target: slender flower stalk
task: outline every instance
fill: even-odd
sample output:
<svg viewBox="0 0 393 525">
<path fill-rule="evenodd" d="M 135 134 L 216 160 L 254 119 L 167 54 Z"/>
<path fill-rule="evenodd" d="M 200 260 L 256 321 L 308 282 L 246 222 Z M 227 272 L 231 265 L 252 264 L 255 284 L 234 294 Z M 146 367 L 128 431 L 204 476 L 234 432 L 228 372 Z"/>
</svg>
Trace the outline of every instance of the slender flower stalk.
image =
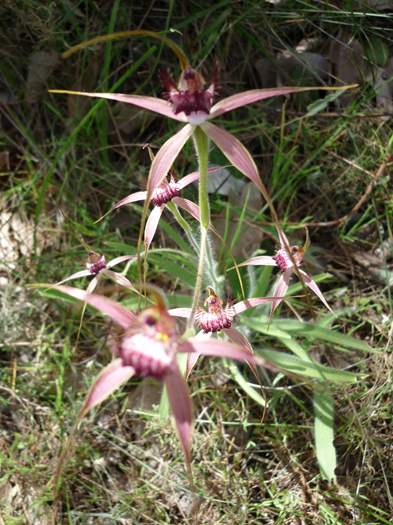
<svg viewBox="0 0 393 525">
<path fill-rule="evenodd" d="M 187 385 L 179 370 L 176 357 L 178 353 L 223 357 L 248 362 L 252 361 L 254 365 L 265 366 L 265 361 L 246 352 L 238 345 L 224 341 L 208 340 L 200 340 L 194 337 L 183 339 L 177 335 L 175 320 L 166 309 L 164 300 L 160 292 L 155 293 L 156 304 L 137 315 L 111 299 L 67 286 L 62 285 L 54 287 L 63 293 L 87 303 L 108 316 L 123 329 L 123 335 L 112 350 L 115 358 L 97 377 L 90 389 L 81 408 L 80 417 L 99 404 L 133 376 L 150 377 L 162 381 L 165 385 L 188 469 L 190 472 L 192 428 L 192 407 Z"/>
<path fill-rule="evenodd" d="M 192 323 L 192 318 L 200 301 L 205 261 L 207 253 L 208 231 L 210 224 L 210 209 L 207 185 L 208 169 L 208 150 L 209 146 L 207 137 L 203 130 L 196 128 L 194 134 L 194 143 L 199 165 L 199 197 L 200 219 L 200 241 L 198 265 L 192 304 L 192 314 L 189 320 L 188 329 Z"/>
<path fill-rule="evenodd" d="M 279 228 L 277 228 L 280 246 L 274 256 L 257 256 L 249 259 L 238 265 L 239 267 L 248 265 L 277 266 L 281 274 L 274 285 L 273 295 L 276 299 L 272 306 L 272 312 L 276 309 L 283 299 L 288 289 L 290 279 L 295 272 L 302 281 L 321 301 L 330 312 L 334 313 L 329 305 L 320 289 L 312 276 L 300 268 L 303 262 L 306 246 L 302 247 L 296 246 L 291 246 L 284 232 Z"/>
</svg>

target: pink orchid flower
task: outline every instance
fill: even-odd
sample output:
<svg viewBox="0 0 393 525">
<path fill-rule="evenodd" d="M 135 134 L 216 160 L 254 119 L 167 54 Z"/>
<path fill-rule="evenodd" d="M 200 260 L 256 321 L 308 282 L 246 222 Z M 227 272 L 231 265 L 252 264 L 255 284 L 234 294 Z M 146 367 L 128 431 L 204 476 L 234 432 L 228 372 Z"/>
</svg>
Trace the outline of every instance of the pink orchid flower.
<svg viewBox="0 0 393 525">
<path fill-rule="evenodd" d="M 50 92 L 108 99 L 126 103 L 148 110 L 187 124 L 165 142 L 158 152 L 152 163 L 149 176 L 148 191 L 149 198 L 160 185 L 167 175 L 171 167 L 185 144 L 193 134 L 195 127 L 199 126 L 221 151 L 231 164 L 254 183 L 264 195 L 265 190 L 252 156 L 240 141 L 227 131 L 214 125 L 211 121 L 223 114 L 243 106 L 276 96 L 316 89 L 324 89 L 319 87 L 285 87 L 262 89 L 254 89 L 235 94 L 220 101 L 213 105 L 216 88 L 215 80 L 206 88 L 204 78 L 196 71 L 190 67 L 186 67 L 182 73 L 177 86 L 168 74 L 164 74 L 162 79 L 166 90 L 166 100 L 159 98 L 147 96 L 112 93 L 97 93 L 63 90 L 50 90 Z"/>
<path fill-rule="evenodd" d="M 277 266 L 281 274 L 274 286 L 273 297 L 280 297 L 272 305 L 272 312 L 276 309 L 283 299 L 288 289 L 290 279 L 293 273 L 298 273 L 301 277 L 305 285 L 317 296 L 330 312 L 333 312 L 320 289 L 311 276 L 300 268 L 304 258 L 305 247 L 291 246 L 285 234 L 281 229 L 277 228 L 280 243 L 280 247 L 274 256 L 259 256 L 253 257 L 238 265 L 239 267 L 249 265 Z"/>
<path fill-rule="evenodd" d="M 134 260 L 136 260 L 136 256 L 120 256 L 115 258 L 108 262 L 106 262 L 106 257 L 95 252 L 90 252 L 88 255 L 88 259 L 86 265 L 86 270 L 79 271 L 60 281 L 55 285 L 60 285 L 70 281 L 85 277 L 93 277 L 86 290 L 87 293 L 93 293 L 99 282 L 102 277 L 108 277 L 121 286 L 128 288 L 132 288 L 131 282 L 124 276 L 120 273 L 112 271 L 111 268 L 123 262 Z"/>
<path fill-rule="evenodd" d="M 79 289 L 61 285 L 54 288 L 92 306 L 108 316 L 124 330 L 124 334 L 116 344 L 114 351 L 115 359 L 101 371 L 91 387 L 81 409 L 81 415 L 85 414 L 91 409 L 103 401 L 132 376 L 149 377 L 161 380 L 165 385 L 188 468 L 191 461 L 192 411 L 190 397 L 186 383 L 179 370 L 176 358 L 177 353 L 183 352 L 201 355 L 224 357 L 244 361 L 250 361 L 250 355 L 236 344 L 222 341 L 203 341 L 196 338 L 181 339 L 176 332 L 175 320 L 166 309 L 163 301 L 158 293 L 157 304 L 136 315 L 117 302 L 97 294 L 89 294 Z M 261 358 L 253 357 L 254 364 L 264 366 L 265 362 Z"/>
<path fill-rule="evenodd" d="M 146 223 L 144 235 L 146 249 L 149 248 L 156 232 L 159 221 L 166 204 L 172 201 L 178 206 L 185 210 L 194 218 L 199 221 L 200 214 L 198 205 L 187 199 L 180 197 L 180 193 L 185 187 L 199 179 L 199 172 L 194 172 L 185 176 L 179 181 L 176 182 L 172 174 L 169 181 L 165 180 L 157 187 L 153 190 L 151 201 L 154 207 Z M 148 191 L 140 191 L 131 194 L 122 199 L 113 206 L 109 212 L 119 208 L 125 205 L 140 201 L 147 200 Z M 209 174 L 217 171 L 222 168 L 209 168 Z"/>
<path fill-rule="evenodd" d="M 201 329 L 204 334 L 211 334 L 217 332 L 223 331 L 227 336 L 230 341 L 242 347 L 244 351 L 253 356 L 254 352 L 251 344 L 247 338 L 238 330 L 232 326 L 234 317 L 239 314 L 249 309 L 260 305 L 278 301 L 278 298 L 250 298 L 232 305 L 228 303 L 225 307 L 223 302 L 218 296 L 213 289 L 208 287 L 208 296 L 205 302 L 205 306 L 207 310 L 200 308 L 196 311 L 194 318 L 196 325 Z M 170 315 L 180 317 L 189 318 L 192 312 L 192 308 L 174 308 L 169 310 Z M 197 353 L 188 355 L 186 371 L 186 377 L 188 377 L 195 365 L 200 355 Z M 256 368 L 252 358 L 249 363 L 256 377 Z"/>
</svg>

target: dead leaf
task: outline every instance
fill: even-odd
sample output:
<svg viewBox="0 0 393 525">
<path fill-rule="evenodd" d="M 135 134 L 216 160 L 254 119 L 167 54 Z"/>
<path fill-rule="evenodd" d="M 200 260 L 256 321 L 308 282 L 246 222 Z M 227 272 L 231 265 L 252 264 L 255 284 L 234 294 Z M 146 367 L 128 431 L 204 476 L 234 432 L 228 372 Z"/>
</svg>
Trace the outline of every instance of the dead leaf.
<svg viewBox="0 0 393 525">
<path fill-rule="evenodd" d="M 360 84 L 362 83 L 367 74 L 367 65 L 363 57 L 363 49 L 361 43 L 351 36 L 347 36 L 340 32 L 337 38 L 331 41 L 329 55 L 332 68 L 332 74 L 336 80 L 335 85 Z M 353 90 L 348 90 L 348 92 L 342 95 L 339 99 L 339 103 L 344 107 L 350 104 L 357 95 Z"/>
<path fill-rule="evenodd" d="M 28 103 L 33 103 L 38 101 L 44 91 L 48 79 L 60 62 L 61 58 L 60 54 L 54 51 L 38 51 L 29 56 L 28 75 L 25 90 L 25 98 Z"/>
<path fill-rule="evenodd" d="M 386 113 L 393 113 L 393 58 L 391 58 L 385 68 L 376 68 L 376 73 L 375 78 L 374 87 L 376 94 L 376 103 L 377 107 L 382 109 Z"/>
</svg>

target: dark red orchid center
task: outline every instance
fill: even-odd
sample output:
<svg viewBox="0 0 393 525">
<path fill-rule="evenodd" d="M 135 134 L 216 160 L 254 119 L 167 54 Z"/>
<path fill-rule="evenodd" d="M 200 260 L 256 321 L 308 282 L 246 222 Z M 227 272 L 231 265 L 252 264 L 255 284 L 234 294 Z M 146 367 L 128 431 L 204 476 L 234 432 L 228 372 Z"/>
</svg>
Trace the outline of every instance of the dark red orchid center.
<svg viewBox="0 0 393 525">
<path fill-rule="evenodd" d="M 97 254 L 98 253 L 92 252 L 88 254 L 88 262 L 86 263 L 86 267 L 89 272 L 93 275 L 97 275 L 100 272 L 106 268 L 106 263 L 105 256 Z"/>
<path fill-rule="evenodd" d="M 158 187 L 153 191 L 152 202 L 154 206 L 161 206 L 171 201 L 175 197 L 180 196 L 180 191 L 175 181 L 171 180 L 170 182 L 164 182 Z"/>
<path fill-rule="evenodd" d="M 273 258 L 276 262 L 281 272 L 284 272 L 290 268 L 294 267 L 293 261 L 295 262 L 296 266 L 300 266 L 303 260 L 304 252 L 303 248 L 296 246 L 292 246 L 294 247 L 290 247 L 291 253 L 291 257 L 284 248 L 278 250 Z"/>
<path fill-rule="evenodd" d="M 221 300 L 212 289 L 209 289 L 209 295 L 205 302 L 205 306 L 207 306 L 207 311 L 201 309 L 195 313 L 195 320 L 204 333 L 217 332 L 223 329 L 231 328 L 234 315 L 233 307 L 227 305 L 224 308 Z"/>
<path fill-rule="evenodd" d="M 192 68 L 188 67 L 183 72 L 177 86 L 176 85 L 167 71 L 161 73 L 161 80 L 166 91 L 165 95 L 172 104 L 174 113 L 176 114 L 184 112 L 187 117 L 190 117 L 190 122 L 197 124 L 203 122 L 210 112 L 213 100 L 215 88 L 214 83 L 205 89 L 205 82 L 202 76 Z"/>
</svg>

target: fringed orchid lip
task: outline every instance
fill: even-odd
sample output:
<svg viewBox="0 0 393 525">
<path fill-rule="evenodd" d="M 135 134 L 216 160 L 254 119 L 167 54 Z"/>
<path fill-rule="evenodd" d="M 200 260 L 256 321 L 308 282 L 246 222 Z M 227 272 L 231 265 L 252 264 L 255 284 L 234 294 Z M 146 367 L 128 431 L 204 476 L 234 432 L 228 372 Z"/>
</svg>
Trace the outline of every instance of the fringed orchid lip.
<svg viewBox="0 0 393 525">
<path fill-rule="evenodd" d="M 94 252 L 92 252 L 88 254 L 88 262 L 86 263 L 86 267 L 90 274 L 95 275 L 96 275 L 107 267 L 105 256 L 103 255 L 98 254 Z"/>
<path fill-rule="evenodd" d="M 298 268 L 303 262 L 304 252 L 303 248 L 296 246 L 290 246 L 290 255 L 287 250 L 286 247 L 280 248 L 272 258 L 276 263 L 280 271 L 283 272 L 294 267 L 294 262 Z"/>
<path fill-rule="evenodd" d="M 180 188 L 178 184 L 173 180 L 169 182 L 165 181 L 158 187 L 153 191 L 152 199 L 151 199 L 154 206 L 161 206 L 171 201 L 175 197 L 180 197 Z"/>
<path fill-rule="evenodd" d="M 225 329 L 229 329 L 232 325 L 233 319 L 235 312 L 232 306 L 224 306 L 222 301 L 211 287 L 207 290 L 209 294 L 205 302 L 205 306 L 207 307 L 207 311 L 201 309 L 196 312 L 195 316 L 195 320 L 204 333 L 217 332 Z"/>
<path fill-rule="evenodd" d="M 143 377 L 152 377 L 158 379 L 162 379 L 170 368 L 173 359 L 169 354 L 167 341 L 144 334 L 136 334 L 129 336 L 125 336 L 122 340 L 120 346 L 119 353 L 123 366 L 130 366 L 135 370 L 135 375 Z"/>
<path fill-rule="evenodd" d="M 178 85 L 176 86 L 168 71 L 161 72 L 161 80 L 165 90 L 165 96 L 171 104 L 175 116 L 183 112 L 189 123 L 196 126 L 201 124 L 208 119 L 212 105 L 215 92 L 215 87 L 213 83 L 207 88 L 205 88 L 205 82 L 202 76 L 196 71 L 189 66 L 183 72 L 180 78 Z"/>
</svg>

